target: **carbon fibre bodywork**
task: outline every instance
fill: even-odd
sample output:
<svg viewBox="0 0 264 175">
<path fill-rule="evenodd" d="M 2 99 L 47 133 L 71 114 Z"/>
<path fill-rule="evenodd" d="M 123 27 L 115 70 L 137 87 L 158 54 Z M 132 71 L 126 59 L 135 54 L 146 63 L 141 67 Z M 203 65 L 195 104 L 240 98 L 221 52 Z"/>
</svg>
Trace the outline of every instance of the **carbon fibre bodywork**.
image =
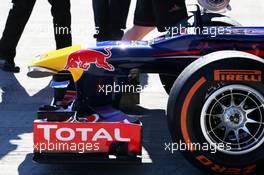
<svg viewBox="0 0 264 175">
<path fill-rule="evenodd" d="M 142 72 L 153 73 L 167 73 L 172 74 L 180 72 L 193 61 L 202 56 L 216 51 L 227 50 L 235 50 L 250 53 L 264 58 L 264 28 L 260 27 L 222 27 L 224 32 L 215 36 L 208 34 L 187 34 L 177 35 L 172 37 L 166 36 L 161 37 L 149 42 L 141 42 L 143 41 L 135 42 L 103 42 L 98 44 L 96 48 L 92 48 L 101 52 L 106 47 L 111 47 L 112 57 L 107 61 L 117 69 L 126 69 L 139 68 Z"/>
</svg>

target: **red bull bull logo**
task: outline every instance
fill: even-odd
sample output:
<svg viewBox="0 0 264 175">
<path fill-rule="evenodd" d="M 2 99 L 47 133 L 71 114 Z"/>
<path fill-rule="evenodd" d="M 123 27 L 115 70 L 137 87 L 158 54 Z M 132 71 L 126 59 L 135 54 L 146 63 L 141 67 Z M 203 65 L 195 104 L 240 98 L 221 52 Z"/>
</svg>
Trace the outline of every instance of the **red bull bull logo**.
<svg viewBox="0 0 264 175">
<path fill-rule="evenodd" d="M 108 63 L 107 60 L 108 59 L 112 56 L 111 49 L 112 48 L 105 48 L 106 54 L 105 53 L 93 50 L 80 50 L 69 55 L 67 63 L 65 67 L 66 70 L 73 68 L 79 68 L 87 71 L 90 68 L 91 64 L 95 64 L 98 68 L 101 68 L 110 71 L 115 71 L 114 66 Z"/>
</svg>

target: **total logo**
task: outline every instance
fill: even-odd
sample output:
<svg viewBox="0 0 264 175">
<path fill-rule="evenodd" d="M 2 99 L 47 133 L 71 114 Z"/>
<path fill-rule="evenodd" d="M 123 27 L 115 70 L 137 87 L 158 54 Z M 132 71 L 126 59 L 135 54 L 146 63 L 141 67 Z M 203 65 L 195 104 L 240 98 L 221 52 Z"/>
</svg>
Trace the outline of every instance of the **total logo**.
<svg viewBox="0 0 264 175">
<path fill-rule="evenodd" d="M 77 128 L 63 127 L 59 128 L 58 125 L 53 124 L 55 125 L 37 125 L 37 129 L 42 130 L 41 132 L 45 133 L 44 134 L 44 140 L 49 141 L 54 138 L 59 141 L 69 142 L 67 141 L 79 140 L 79 139 L 84 142 L 89 141 L 96 142 L 101 140 L 110 141 L 126 142 L 130 142 L 131 140 L 130 138 L 122 137 L 121 130 L 120 128 L 115 128 L 110 131 L 109 131 L 105 128 L 97 128 L 99 129 L 91 128 Z"/>
</svg>

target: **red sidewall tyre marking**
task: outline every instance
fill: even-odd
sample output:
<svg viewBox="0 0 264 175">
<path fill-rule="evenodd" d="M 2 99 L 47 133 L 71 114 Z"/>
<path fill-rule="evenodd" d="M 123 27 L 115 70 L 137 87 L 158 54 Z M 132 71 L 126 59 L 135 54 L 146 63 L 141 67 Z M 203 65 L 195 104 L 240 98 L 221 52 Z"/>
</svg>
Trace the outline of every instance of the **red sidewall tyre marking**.
<svg viewBox="0 0 264 175">
<path fill-rule="evenodd" d="M 188 93 L 184 101 L 181 113 L 181 129 L 184 140 L 188 145 L 192 145 L 189 134 L 188 135 L 187 118 L 187 113 L 189 106 L 190 103 L 192 98 L 197 90 L 206 82 L 206 78 L 204 77 L 202 77 L 195 83 Z M 190 148 L 190 152 L 195 151 L 191 146 Z"/>
</svg>

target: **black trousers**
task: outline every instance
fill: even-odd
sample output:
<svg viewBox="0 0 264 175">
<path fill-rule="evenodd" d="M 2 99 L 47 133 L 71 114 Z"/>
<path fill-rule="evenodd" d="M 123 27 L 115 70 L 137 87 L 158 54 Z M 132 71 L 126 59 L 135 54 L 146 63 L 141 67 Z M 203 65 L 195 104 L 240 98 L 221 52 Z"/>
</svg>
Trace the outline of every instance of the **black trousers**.
<svg viewBox="0 0 264 175">
<path fill-rule="evenodd" d="M 126 27 L 126 23 L 130 5 L 131 0 L 93 0 L 94 19 L 95 23 L 96 26 L 98 30 L 98 34 L 95 35 L 95 38 L 97 38 L 97 41 L 116 40 L 120 40 L 123 36 L 124 32 L 123 31 Z"/>
<path fill-rule="evenodd" d="M 37 0 L 12 0 L 13 6 L 9 13 L 5 27 L 2 37 L 0 41 L 0 57 L 7 59 L 8 62 L 14 63 L 14 59 L 16 55 L 16 48 L 22 34 L 31 14 L 36 1 Z M 73 45 L 72 44 L 71 29 L 71 25 L 70 0 L 48 0 L 51 5 L 51 13 L 53 17 L 54 29 L 57 50 L 58 49 Z M 66 27 L 69 32 L 65 32 Z M 60 31 L 64 29 L 64 32 Z"/>
</svg>

